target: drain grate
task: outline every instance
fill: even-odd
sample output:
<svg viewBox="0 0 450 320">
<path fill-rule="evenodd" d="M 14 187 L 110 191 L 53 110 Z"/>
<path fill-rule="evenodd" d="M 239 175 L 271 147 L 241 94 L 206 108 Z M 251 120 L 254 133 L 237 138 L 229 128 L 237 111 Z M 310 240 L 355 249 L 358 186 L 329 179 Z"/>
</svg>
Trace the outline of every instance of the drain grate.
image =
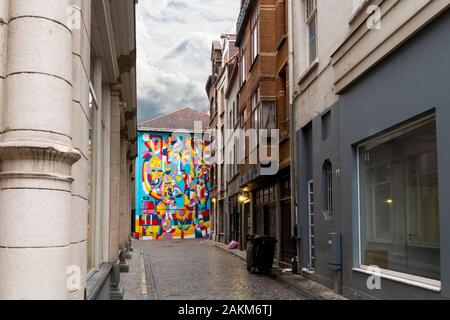
<svg viewBox="0 0 450 320">
<path fill-rule="evenodd" d="M 150 257 L 146 254 L 144 252 L 145 267 L 146 279 L 148 291 L 149 293 L 153 293 L 154 300 L 159 300 L 159 296 L 156 284 L 154 273 L 154 269 L 150 260 Z"/>
</svg>

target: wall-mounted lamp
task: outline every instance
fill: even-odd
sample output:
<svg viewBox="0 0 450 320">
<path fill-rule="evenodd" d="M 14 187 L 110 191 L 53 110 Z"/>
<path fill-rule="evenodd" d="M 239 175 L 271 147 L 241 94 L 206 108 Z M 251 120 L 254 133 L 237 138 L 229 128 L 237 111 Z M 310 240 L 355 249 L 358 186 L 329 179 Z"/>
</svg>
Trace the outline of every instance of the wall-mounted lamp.
<svg viewBox="0 0 450 320">
<path fill-rule="evenodd" d="M 249 193 L 246 191 L 249 189 L 245 188 L 247 189 L 243 189 L 243 191 L 239 196 L 238 198 L 239 202 L 243 203 L 249 200 L 250 198 Z"/>
</svg>

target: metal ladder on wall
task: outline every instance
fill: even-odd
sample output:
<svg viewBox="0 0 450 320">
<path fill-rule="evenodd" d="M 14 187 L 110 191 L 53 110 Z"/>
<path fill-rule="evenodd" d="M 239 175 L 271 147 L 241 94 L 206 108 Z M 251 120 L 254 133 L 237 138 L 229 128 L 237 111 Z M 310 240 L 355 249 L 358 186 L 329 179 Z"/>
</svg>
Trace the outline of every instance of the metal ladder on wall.
<svg viewBox="0 0 450 320">
<path fill-rule="evenodd" d="M 314 217 L 314 184 L 313 180 L 309 180 L 308 183 L 308 203 L 309 225 L 309 261 L 308 272 L 313 273 L 315 270 L 315 247 L 314 224 L 315 222 Z"/>
</svg>

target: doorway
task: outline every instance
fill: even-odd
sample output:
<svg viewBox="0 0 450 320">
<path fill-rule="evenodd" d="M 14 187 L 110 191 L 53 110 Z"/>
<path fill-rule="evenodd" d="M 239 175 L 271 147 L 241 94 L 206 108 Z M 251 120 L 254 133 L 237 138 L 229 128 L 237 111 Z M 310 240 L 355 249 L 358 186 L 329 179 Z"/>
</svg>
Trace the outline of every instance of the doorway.
<svg viewBox="0 0 450 320">
<path fill-rule="evenodd" d="M 292 258 L 294 254 L 294 246 L 292 238 L 292 230 L 291 207 L 291 203 L 290 199 L 285 201 L 281 202 L 281 238 L 280 236 L 281 244 L 280 242 L 281 248 L 281 261 L 287 263 L 291 263 Z"/>
<path fill-rule="evenodd" d="M 250 215 L 251 209 L 251 202 L 245 202 L 243 206 L 243 221 L 242 238 L 241 242 L 243 245 L 242 244 L 242 249 L 246 250 L 248 247 L 247 241 L 247 237 L 251 235 L 252 233 L 252 226 L 251 213 Z"/>
</svg>

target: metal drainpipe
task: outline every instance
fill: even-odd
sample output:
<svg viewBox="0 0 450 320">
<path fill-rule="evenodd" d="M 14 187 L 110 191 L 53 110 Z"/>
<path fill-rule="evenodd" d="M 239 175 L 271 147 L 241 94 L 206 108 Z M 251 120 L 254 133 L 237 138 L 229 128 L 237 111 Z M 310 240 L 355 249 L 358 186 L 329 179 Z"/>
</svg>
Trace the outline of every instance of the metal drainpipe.
<svg viewBox="0 0 450 320">
<path fill-rule="evenodd" d="M 297 208 L 297 187 L 296 183 L 297 167 L 296 150 L 297 152 L 295 127 L 296 121 L 296 115 L 294 103 L 294 72 L 294 57 L 293 34 L 293 0 L 288 0 L 288 56 L 289 90 L 289 96 L 290 142 L 290 152 L 291 158 L 290 169 L 291 191 L 292 204 L 291 207 L 291 220 L 293 228 L 298 222 L 296 218 Z M 291 229 L 291 237 L 297 237 L 299 229 L 297 225 L 297 232 L 294 232 L 294 228 Z M 297 259 L 299 252 L 299 245 L 297 239 L 295 241 L 297 247 L 296 250 L 296 254 L 294 258 Z M 300 265 L 300 261 L 297 261 L 297 270 L 301 270 Z"/>
</svg>

